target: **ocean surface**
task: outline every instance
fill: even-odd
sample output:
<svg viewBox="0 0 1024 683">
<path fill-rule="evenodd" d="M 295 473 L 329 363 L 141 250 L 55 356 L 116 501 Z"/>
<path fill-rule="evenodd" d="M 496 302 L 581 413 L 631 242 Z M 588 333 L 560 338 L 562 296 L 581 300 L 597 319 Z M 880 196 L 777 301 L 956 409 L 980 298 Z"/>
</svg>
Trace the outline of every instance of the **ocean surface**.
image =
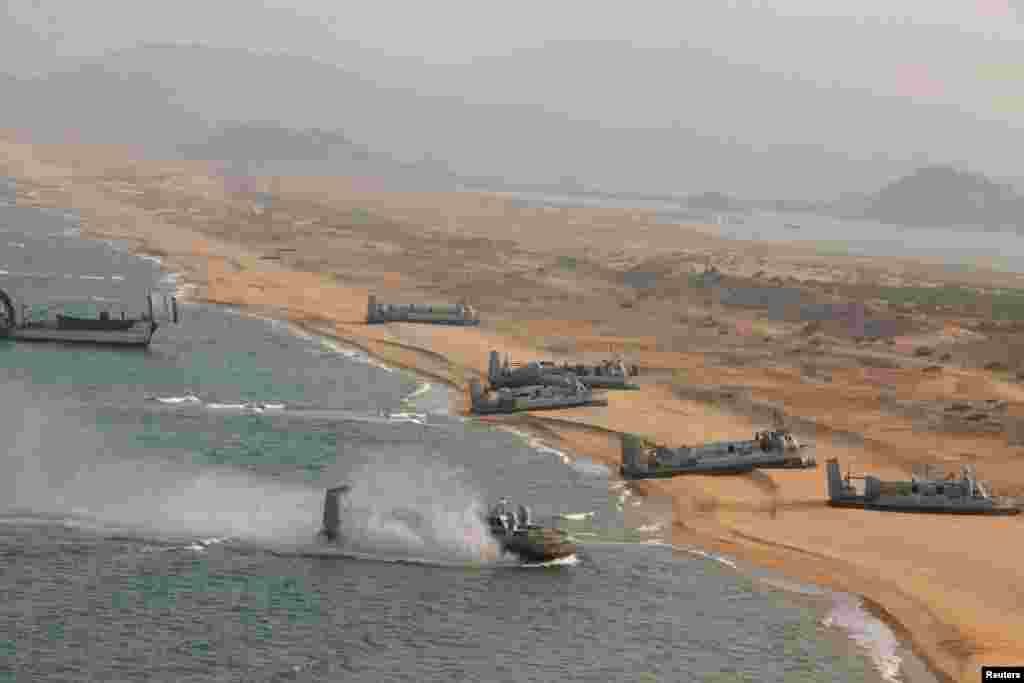
<svg viewBox="0 0 1024 683">
<path fill-rule="evenodd" d="M 986 231 L 975 228 L 907 227 L 866 220 L 848 220 L 810 214 L 761 211 L 742 214 L 718 213 L 688 209 L 683 202 L 636 199 L 621 199 L 528 192 L 495 192 L 534 206 L 572 206 L 625 209 L 641 209 L 655 211 L 659 221 L 672 224 L 701 223 L 717 224 L 717 234 L 725 239 L 782 242 L 812 242 L 821 252 L 865 256 L 885 256 L 935 259 L 954 269 L 963 268 L 973 261 L 1008 272 L 1024 273 L 1024 237 L 1010 230 Z"/>
<path fill-rule="evenodd" d="M 147 351 L 0 341 L 0 640 L 0 681 L 859 681 L 900 680 L 914 660 L 886 627 L 854 598 L 787 583 L 691 548 L 674 548 L 664 543 L 668 516 L 656 501 L 640 502 L 600 466 L 542 446 L 519 434 L 488 428 L 448 414 L 445 390 L 284 324 L 225 308 L 183 302 L 180 324 L 161 327 Z M 129 256 L 113 245 L 77 241 L 74 214 L 0 205 L 0 287 L 27 305 L 60 296 L 142 299 L 146 289 L 181 287 L 155 263 Z M 535 516 L 573 529 L 581 550 L 571 562 L 540 566 L 479 561 L 488 540 L 478 514 L 503 494 L 531 505 Z M 343 552 L 315 544 L 324 488 L 341 480 L 353 484 L 353 503 L 368 513 Z"/>
</svg>

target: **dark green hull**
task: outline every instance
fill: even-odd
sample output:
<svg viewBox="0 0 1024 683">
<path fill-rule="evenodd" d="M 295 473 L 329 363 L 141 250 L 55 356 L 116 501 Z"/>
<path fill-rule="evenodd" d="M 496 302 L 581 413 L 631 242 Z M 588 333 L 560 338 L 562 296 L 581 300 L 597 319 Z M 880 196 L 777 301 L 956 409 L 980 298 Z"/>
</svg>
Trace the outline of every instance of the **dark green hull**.
<svg viewBox="0 0 1024 683">
<path fill-rule="evenodd" d="M 548 562 L 569 557 L 576 553 L 576 546 L 565 533 L 560 530 L 536 526 L 511 533 L 492 531 L 492 535 L 505 553 L 516 555 L 521 561 L 529 563 L 539 563 Z"/>
</svg>

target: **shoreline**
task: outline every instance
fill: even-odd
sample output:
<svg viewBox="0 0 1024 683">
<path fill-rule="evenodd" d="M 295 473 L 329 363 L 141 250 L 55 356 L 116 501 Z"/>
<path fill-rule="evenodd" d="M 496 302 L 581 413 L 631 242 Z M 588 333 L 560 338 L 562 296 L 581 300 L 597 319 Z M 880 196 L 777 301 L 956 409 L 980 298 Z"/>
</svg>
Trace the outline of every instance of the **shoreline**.
<svg viewBox="0 0 1024 683">
<path fill-rule="evenodd" d="M 827 630 L 833 628 L 874 667 L 874 673 L 886 681 L 905 680 L 911 683 L 938 681 L 951 683 L 954 679 L 935 669 L 915 643 L 911 632 L 880 604 L 861 594 L 839 591 L 817 583 L 804 584 L 793 580 L 793 576 L 768 569 L 760 569 L 765 575 L 756 575 L 757 566 L 738 566 L 733 556 L 716 553 L 702 546 L 684 547 L 669 543 L 657 543 L 673 552 L 710 559 L 732 570 L 735 574 L 760 586 L 762 590 L 778 590 L 798 600 L 800 596 L 821 599 L 813 608 L 819 615 L 818 625 L 827 629 L 820 637 L 829 638 Z M 433 381 L 443 386 L 448 395 L 449 415 L 456 416 L 461 413 L 460 387 L 449 378 L 435 372 L 424 372 L 413 364 L 399 364 L 374 352 L 368 344 L 335 334 L 316 325 L 291 319 L 287 310 L 278 312 L 279 317 L 256 312 L 258 308 L 242 302 L 229 303 L 193 297 L 182 302 L 234 307 L 242 314 L 281 322 L 302 332 L 361 351 L 371 360 L 385 366 L 411 372 L 429 387 Z M 869 645 L 879 645 L 876 639 L 866 644 L 859 639 L 851 624 L 835 625 L 827 623 L 843 595 L 860 602 L 855 607 L 868 619 L 874 619 L 891 633 L 896 641 L 896 656 L 900 658 L 899 671 L 887 673 L 877 651 Z M 512 424 L 498 416 L 462 415 L 466 419 L 525 438 L 528 448 L 552 450 L 569 466 L 580 458 L 579 453 L 566 453 L 550 443 L 550 429 L 557 429 L 559 419 L 531 413 L 513 415 L 542 423 L 547 429 L 538 429 L 536 424 Z M 616 481 L 614 468 L 602 464 L 608 471 L 609 484 Z M 907 668 L 918 673 L 909 678 L 906 674 Z M 818 593 L 800 590 L 809 587 Z M 640 490 L 637 496 L 646 497 Z M 824 597 L 830 601 L 826 607 Z M 628 489 L 629 483 L 621 480 Z"/>
<path fill-rule="evenodd" d="M 964 565 L 950 567 L 953 557 L 941 554 L 949 545 L 960 546 L 962 555 L 989 556 L 993 540 L 1002 544 L 1020 532 L 1016 527 L 964 523 L 904 520 L 828 512 L 822 504 L 823 475 L 817 470 L 809 477 L 785 475 L 776 479 L 785 495 L 778 521 L 737 505 L 738 500 L 756 508 L 761 495 L 742 477 L 726 482 L 642 482 L 636 487 L 644 496 L 669 499 L 675 512 L 672 539 L 699 540 L 701 547 L 808 583 L 859 596 L 877 605 L 910 635 L 911 648 L 944 680 L 976 680 L 980 664 L 1019 663 L 1024 657 L 1019 618 L 1005 586 L 1016 586 L 1020 574 L 1006 566 Z M 468 373 L 479 375 L 486 366 L 487 347 L 512 352 L 513 356 L 552 355 L 501 329 L 415 330 L 397 323 L 392 329 L 370 329 L 358 322 L 365 311 L 365 289 L 313 272 L 259 261 L 257 255 L 238 244 L 166 222 L 121 202 L 108 201 L 88 185 L 46 200 L 83 211 L 100 229 L 83 228 L 81 239 L 125 238 L 127 251 L 160 255 L 165 268 L 181 273 L 181 279 L 198 284 L 197 300 L 274 311 L 290 324 L 307 325 L 311 333 L 336 338 L 391 366 L 406 368 L 460 390 Z M 557 419 L 525 414 L 543 440 L 618 471 L 618 448 L 612 437 L 624 431 L 640 431 L 670 442 L 696 440 L 693 429 L 731 434 L 755 421 L 724 417 L 720 412 L 673 396 L 658 384 L 647 384 L 627 400 L 615 396 L 609 409 L 572 409 Z M 861 528 L 876 547 L 867 556 L 856 543 L 834 535 L 847 524 Z M 391 296 L 407 296 L 410 290 L 382 282 L 375 290 Z M 46 187 L 58 173 L 25 172 L 25 176 Z M 451 391 L 453 416 L 462 414 L 466 396 Z M 42 171 L 53 168 L 56 161 L 37 162 Z M 912 548 L 905 542 L 923 534 L 923 541 Z M 970 584 L 978 593 L 953 588 Z M 560 332 L 581 338 L 587 332 Z M 131 220 L 122 225 L 118 219 L 125 213 Z M 936 547 L 926 545 L 931 537 L 939 540 Z M 521 421 L 497 419 L 510 425 Z M 679 412 L 692 417 L 680 421 Z M 884 535 L 898 526 L 891 538 Z"/>
</svg>

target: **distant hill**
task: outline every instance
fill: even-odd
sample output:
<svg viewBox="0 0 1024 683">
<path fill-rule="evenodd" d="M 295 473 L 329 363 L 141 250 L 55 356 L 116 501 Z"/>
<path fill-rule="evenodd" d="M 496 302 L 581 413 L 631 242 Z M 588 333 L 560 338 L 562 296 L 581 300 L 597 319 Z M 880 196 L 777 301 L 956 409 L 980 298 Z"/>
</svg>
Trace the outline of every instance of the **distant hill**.
<svg viewBox="0 0 1024 683">
<path fill-rule="evenodd" d="M 705 192 L 700 194 L 688 196 L 685 201 L 686 205 L 691 208 L 700 210 L 721 211 L 741 211 L 747 208 L 745 203 L 728 195 L 718 192 Z"/>
<path fill-rule="evenodd" d="M 239 85 L 239 73 L 245 70 L 247 53 L 227 51 L 208 52 L 203 48 L 166 48 L 152 47 L 117 53 L 42 77 L 18 78 L 0 73 L 0 127 L 29 130 L 38 141 L 80 140 L 85 142 L 133 145 L 156 157 L 219 161 L 251 173 L 275 173 L 367 175 L 422 187 L 452 184 L 446 166 L 432 159 L 401 161 L 356 142 L 339 130 L 293 127 L 264 119 L 241 121 L 202 110 L 199 102 L 217 85 L 229 82 Z M 226 68 L 222 60 L 211 59 L 207 70 L 216 72 L 189 90 L 189 80 L 200 68 L 194 62 L 202 56 L 227 57 L 239 60 Z M 235 99 L 269 99 L 258 87 L 258 76 Z M 368 95 L 365 83 L 359 91 L 351 78 L 334 84 L 352 88 L 355 95 Z M 281 75 L 281 82 L 296 81 L 295 74 Z M 255 113 L 268 113 L 267 108 L 252 107 Z M 260 56 L 253 56 L 255 64 L 260 67 Z M 231 98 L 222 94 L 218 102 Z"/>
<path fill-rule="evenodd" d="M 63 137 L 69 134 L 92 142 L 136 144 L 192 138 L 203 133 L 207 127 L 201 118 L 174 102 L 174 90 L 145 73 L 120 73 L 101 64 L 83 64 L 74 69 L 55 73 L 45 78 L 18 78 L 0 75 L 0 126 L 26 129 L 43 138 Z"/>
<path fill-rule="evenodd" d="M 848 193 L 833 201 L 777 200 L 743 200 L 715 192 L 689 197 L 687 203 L 690 207 L 719 211 L 761 210 L 826 215 L 848 219 L 864 219 L 911 227 L 948 227 L 966 229 L 1012 229 L 1024 231 L 1024 198 L 1013 183 L 998 183 L 981 174 L 960 170 L 948 165 L 933 165 L 921 168 L 886 185 L 874 193 Z"/>
<path fill-rule="evenodd" d="M 983 175 L 942 165 L 935 165 L 922 168 L 887 185 L 876 193 L 832 202 L 829 213 L 850 218 L 865 218 L 887 223 L 916 227 L 1013 228 L 1024 229 L 1024 199 L 1011 184 L 996 183 Z"/>
<path fill-rule="evenodd" d="M 570 42 L 474 60 L 474 65 L 395 67 L 395 77 L 386 79 L 306 57 L 195 45 L 142 45 L 83 60 L 61 60 L 62 70 L 36 79 L 0 77 L 0 127 L 28 129 L 44 138 L 72 132 L 83 141 L 129 143 L 157 156 L 176 155 L 285 169 L 281 173 L 327 173 L 401 177 L 452 186 L 452 173 L 491 186 L 518 184 L 622 200 L 631 197 L 702 206 L 705 213 L 749 209 L 832 212 L 914 224 L 1000 224 L 1019 213 L 1018 207 L 984 183 L 973 188 L 960 176 L 947 182 L 928 177 L 863 198 L 848 198 L 828 204 L 774 199 L 744 200 L 736 197 L 825 197 L 837 188 L 862 186 L 886 175 L 910 172 L 919 162 L 851 155 L 823 144 L 836 134 L 831 122 L 856 109 L 863 129 L 899 129 L 902 149 L 924 149 L 940 131 L 969 129 L 959 113 L 939 109 L 925 117 L 910 103 L 835 89 L 821 89 L 747 66 L 729 64 L 702 50 L 662 51 L 636 50 L 621 42 Z M 668 67 L 674 80 L 707 89 L 681 95 L 673 88 L 657 90 L 657 98 L 634 74 L 660 74 Z M 1024 138 L 1022 131 L 987 123 L 976 130 L 1010 150 Z M 752 101 L 769 108 L 752 117 L 740 116 Z M 768 121 L 785 121 L 791 134 L 781 137 Z M 680 106 L 685 113 L 673 124 L 665 117 Z M 951 150 L 949 158 L 967 158 L 969 150 Z M 587 101 L 595 116 L 579 113 Z M 866 149 L 890 143 L 872 139 Z M 609 83 L 614 83 L 616 97 L 608 98 Z"/>
</svg>

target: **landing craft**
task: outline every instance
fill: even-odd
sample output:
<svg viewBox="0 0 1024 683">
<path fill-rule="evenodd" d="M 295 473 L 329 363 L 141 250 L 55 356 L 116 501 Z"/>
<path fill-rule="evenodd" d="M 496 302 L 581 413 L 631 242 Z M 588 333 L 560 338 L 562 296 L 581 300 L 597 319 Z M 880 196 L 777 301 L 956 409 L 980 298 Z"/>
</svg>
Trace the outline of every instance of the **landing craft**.
<svg viewBox="0 0 1024 683">
<path fill-rule="evenodd" d="M 525 562 L 547 562 L 573 556 L 577 547 L 565 531 L 532 523 L 529 508 L 521 505 L 513 511 L 507 500 L 503 499 L 490 512 L 484 520 L 494 541 L 498 544 L 502 553 L 515 555 Z M 351 485 L 343 484 L 326 490 L 323 511 L 323 524 L 318 536 L 321 542 L 340 545 L 344 542 L 340 524 L 344 496 L 351 491 Z M 397 520 L 410 521 L 413 527 L 423 523 L 421 519 L 407 520 L 408 515 L 418 517 L 417 513 L 407 511 L 394 515 Z M 485 559 L 498 559 L 493 557 Z"/>
<path fill-rule="evenodd" d="M 1010 515 L 1021 513 L 1018 506 L 996 501 L 989 492 L 987 486 L 976 479 L 973 465 L 962 465 L 960 479 L 949 478 L 945 479 L 914 475 L 911 481 L 883 481 L 873 476 L 855 477 L 848 473 L 845 478 L 841 476 L 837 458 L 830 458 L 827 462 L 827 480 L 830 506 L 847 507 L 882 511 L 965 514 Z M 859 494 L 852 483 L 851 479 L 863 479 L 863 494 Z"/>
<path fill-rule="evenodd" d="M 559 372 L 546 367 L 540 362 L 532 361 L 521 367 L 510 367 L 510 362 L 507 356 L 503 367 L 499 361 L 499 355 L 497 351 L 490 351 L 488 378 L 491 388 L 521 388 L 531 386 L 554 386 L 575 389 L 576 383 L 576 377 L 567 372 Z"/>
<path fill-rule="evenodd" d="M 571 388 L 559 386 L 530 386 L 514 389 L 500 389 L 494 392 L 495 396 L 490 398 L 486 397 L 480 382 L 475 379 L 470 382 L 471 406 L 472 412 L 476 414 L 486 414 L 509 413 L 531 410 L 554 409 L 590 406 L 608 406 L 608 398 L 595 396 L 592 390 L 576 380 Z"/>
<path fill-rule="evenodd" d="M 491 535 L 499 544 L 503 553 L 516 555 L 522 562 L 541 563 L 571 557 L 576 553 L 576 545 L 565 531 L 532 523 L 530 511 L 526 506 L 520 505 L 513 511 L 508 500 L 503 498 L 490 512 L 486 519 Z"/>
<path fill-rule="evenodd" d="M 23 341 L 41 341 L 121 346 L 148 346 L 161 323 L 179 323 L 177 297 L 155 292 L 146 293 L 146 312 L 128 315 L 128 307 L 125 301 L 92 296 L 51 299 L 44 305 L 31 307 L 25 304 L 17 305 L 9 295 L 0 290 L 0 336 Z M 84 317 L 66 312 L 74 304 L 85 304 L 99 310 L 96 317 Z M 162 300 L 162 311 L 155 311 L 154 302 Z M 119 315 L 112 315 L 112 309 L 121 309 Z"/>
<path fill-rule="evenodd" d="M 629 383 L 628 376 L 637 374 L 636 365 L 629 369 L 620 361 L 607 361 L 591 365 L 563 363 L 559 365 L 548 361 L 531 361 L 520 367 L 512 367 L 507 353 L 503 366 L 500 361 L 498 352 L 493 350 L 490 353 L 488 378 L 491 386 L 495 388 L 515 388 L 533 385 L 560 386 L 573 386 L 574 378 L 590 388 L 615 389 L 639 389 L 638 385 Z"/>
<path fill-rule="evenodd" d="M 367 316 L 367 324 L 376 324 L 390 322 L 414 322 L 470 326 L 479 324 L 480 320 L 475 309 L 469 305 L 459 304 L 383 304 L 377 303 L 375 295 L 370 295 L 368 299 Z"/>
<path fill-rule="evenodd" d="M 750 472 L 755 469 L 799 469 L 817 467 L 814 456 L 801 451 L 807 447 L 788 432 L 781 429 L 756 433 L 754 440 L 714 442 L 693 447 L 670 448 L 649 443 L 634 434 L 622 434 L 622 464 L 620 468 L 621 475 L 626 479 L 661 478 L 684 474 L 733 474 Z"/>
</svg>

